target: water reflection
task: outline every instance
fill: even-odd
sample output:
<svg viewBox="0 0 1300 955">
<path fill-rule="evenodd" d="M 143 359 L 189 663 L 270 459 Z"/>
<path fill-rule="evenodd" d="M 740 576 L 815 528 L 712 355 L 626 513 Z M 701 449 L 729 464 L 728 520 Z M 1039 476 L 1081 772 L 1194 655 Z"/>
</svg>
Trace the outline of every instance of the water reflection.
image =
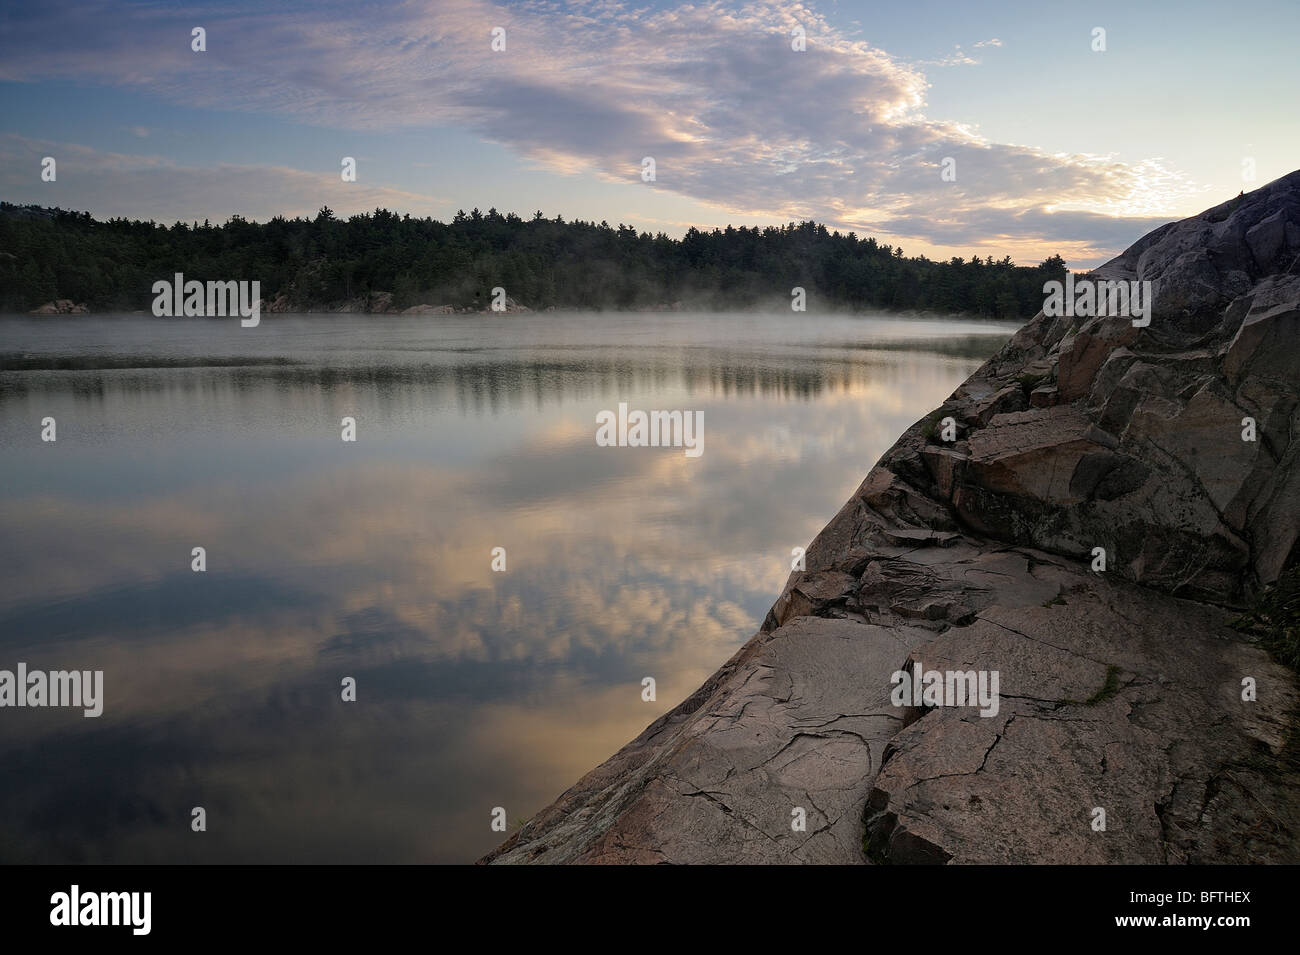
<svg viewBox="0 0 1300 955">
<path fill-rule="evenodd" d="M 790 549 L 815 535 L 900 431 L 939 402 L 1011 333 L 1007 326 L 750 316 L 546 316 L 495 321 L 475 318 L 438 323 L 356 316 L 265 321 L 260 337 L 219 324 L 119 318 L 64 322 L 0 319 L 0 433 L 5 479 L 0 521 L 0 667 L 104 669 L 107 705 L 97 721 L 67 710 L 0 710 L 0 859 L 7 861 L 470 861 L 500 840 L 488 827 L 492 807 L 527 818 L 691 691 L 753 632 L 787 575 Z M 623 401 L 640 408 L 704 410 L 705 455 L 688 460 L 679 449 L 610 449 L 594 445 L 595 413 Z M 189 832 L 190 807 L 207 808 L 209 832 Z M 41 444 L 38 421 L 56 416 L 59 442 Z M 358 442 L 340 442 L 341 416 L 357 417 Z M 190 572 L 190 548 L 207 548 L 208 572 Z M 640 680 L 656 677 L 658 702 L 641 702 Z M 358 702 L 340 701 L 342 677 L 357 679 Z M 507 572 L 490 571 L 490 550 L 507 548 Z"/>
</svg>

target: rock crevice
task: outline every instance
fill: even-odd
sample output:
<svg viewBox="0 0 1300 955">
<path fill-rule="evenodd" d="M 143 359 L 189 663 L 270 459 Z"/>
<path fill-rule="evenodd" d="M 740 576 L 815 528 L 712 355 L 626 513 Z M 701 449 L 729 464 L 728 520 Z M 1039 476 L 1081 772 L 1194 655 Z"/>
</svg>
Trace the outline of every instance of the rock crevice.
<svg viewBox="0 0 1300 955">
<path fill-rule="evenodd" d="M 1229 627 L 1235 613 L 1300 559 L 1300 171 L 1189 219 L 1163 226 L 1088 277 L 1152 283 L 1151 323 L 1139 328 L 1129 317 L 1036 316 L 939 408 L 905 433 L 806 551 L 807 570 L 792 574 L 757 635 L 694 694 L 571 789 L 484 860 L 494 862 L 1141 863 L 1300 861 L 1300 787 L 1286 748 L 1300 694 L 1293 674 Z M 899 707 L 890 700 L 890 674 L 915 667 L 1000 674 L 997 714 L 961 706 Z M 1243 700 L 1243 680 L 1254 681 L 1255 699 Z"/>
</svg>

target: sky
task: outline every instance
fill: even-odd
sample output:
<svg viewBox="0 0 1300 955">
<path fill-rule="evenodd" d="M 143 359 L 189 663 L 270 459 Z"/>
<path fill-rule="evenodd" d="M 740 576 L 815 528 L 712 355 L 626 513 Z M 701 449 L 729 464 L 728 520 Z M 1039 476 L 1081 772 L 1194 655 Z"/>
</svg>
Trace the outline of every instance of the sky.
<svg viewBox="0 0 1300 955">
<path fill-rule="evenodd" d="M 1154 228 L 1264 184 L 1300 166 L 1299 1 L 1265 0 L 1226 7 L 1220 2 L 937 2 L 680 2 L 438 0 L 189 4 L 53 0 L 0 11 L 0 199 L 164 222 L 312 215 L 324 204 L 343 216 L 382 208 L 445 220 L 469 208 L 623 223 L 652 232 L 814 220 L 936 258 L 990 254 L 1030 265 L 1058 253 L 1077 269 L 1102 263 Z M 343 157 L 356 159 L 356 181 L 341 178 Z M 56 159 L 56 181 L 41 179 L 43 158 Z M 204 29 L 205 50 L 193 50 L 195 27 Z M 654 158 L 654 181 L 643 178 L 644 158 Z M 504 50 L 491 48 L 497 27 L 504 29 Z"/>
</svg>

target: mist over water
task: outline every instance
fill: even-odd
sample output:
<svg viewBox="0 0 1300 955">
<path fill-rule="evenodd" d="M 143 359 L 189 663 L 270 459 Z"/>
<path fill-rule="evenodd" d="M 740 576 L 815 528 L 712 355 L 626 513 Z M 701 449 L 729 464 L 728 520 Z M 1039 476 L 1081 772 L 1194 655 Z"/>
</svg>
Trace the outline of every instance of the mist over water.
<svg viewBox="0 0 1300 955">
<path fill-rule="evenodd" d="M 468 862 L 505 838 L 489 829 L 492 807 L 504 806 L 512 823 L 529 817 L 691 692 L 754 632 L 789 574 L 790 552 L 816 535 L 903 430 L 936 406 L 1016 330 L 1006 323 L 836 316 L 560 313 L 501 316 L 268 315 L 252 330 L 233 319 L 190 320 L 124 316 L 0 319 L 0 668 L 104 670 L 104 715 L 92 720 L 69 708 L 0 710 L 0 862 Z M 596 415 L 623 402 L 636 409 L 703 411 L 703 456 L 689 459 L 680 448 L 597 447 Z M 207 809 L 207 832 L 189 831 L 193 806 Z M 39 440 L 43 417 L 57 419 L 57 443 Z M 357 703 L 340 701 L 340 680 L 356 678 Z M 357 442 L 339 440 L 343 416 L 356 418 Z M 207 549 L 207 572 L 190 571 L 194 546 Z M 506 548 L 507 571 L 491 571 L 492 548 Z M 657 701 L 641 701 L 643 677 L 657 680 Z"/>
</svg>

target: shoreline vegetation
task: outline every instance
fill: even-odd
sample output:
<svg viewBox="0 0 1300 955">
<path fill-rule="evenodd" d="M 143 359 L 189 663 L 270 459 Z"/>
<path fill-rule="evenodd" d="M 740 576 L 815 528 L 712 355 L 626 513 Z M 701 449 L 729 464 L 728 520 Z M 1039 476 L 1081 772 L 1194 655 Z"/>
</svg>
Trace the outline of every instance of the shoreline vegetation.
<svg viewBox="0 0 1300 955">
<path fill-rule="evenodd" d="M 149 311 L 154 281 L 180 271 L 197 280 L 259 279 L 265 313 L 469 314 L 491 312 L 496 287 L 505 290 L 505 313 L 561 310 L 646 312 L 788 310 L 796 289 L 804 289 L 810 312 L 870 310 L 1007 319 L 1028 318 L 1041 308 L 1043 283 L 1066 275 L 1066 261 L 1056 254 L 1036 266 L 1014 265 L 1009 256 L 933 261 L 924 256 L 906 257 L 903 249 L 809 221 L 762 228 L 689 229 L 681 239 L 610 224 L 498 213 L 460 212 L 448 223 L 381 210 L 340 219 L 324 206 L 313 219 L 276 217 L 263 224 L 233 216 L 223 225 L 92 218 L 88 213 L 0 202 L 0 312 L 71 315 L 110 311 Z"/>
<path fill-rule="evenodd" d="M 268 315 L 295 317 L 356 314 L 401 317 L 429 315 L 466 316 L 575 314 L 582 315 L 623 314 L 685 314 L 706 312 L 711 315 L 759 315 L 788 312 L 790 308 L 778 309 L 771 308 L 703 309 L 677 302 L 618 309 L 561 307 L 551 306 L 535 309 L 509 298 L 505 310 L 444 305 L 435 306 L 425 303 L 403 309 L 358 308 L 343 306 L 331 308 L 273 308 L 274 303 L 259 298 L 258 303 L 263 319 Z M 904 320 L 1007 322 L 1023 324 L 1025 317 L 1008 318 L 959 312 L 943 313 L 928 310 L 880 308 L 840 308 L 812 308 L 806 314 L 812 317 L 837 315 L 842 316 L 881 317 Z M 85 302 L 75 303 L 67 299 L 58 299 L 28 310 L 0 309 L 0 318 L 29 317 L 90 317 L 94 318 L 151 317 L 150 309 L 90 309 Z M 222 321 L 230 316 L 188 315 L 157 317 Z"/>
</svg>

